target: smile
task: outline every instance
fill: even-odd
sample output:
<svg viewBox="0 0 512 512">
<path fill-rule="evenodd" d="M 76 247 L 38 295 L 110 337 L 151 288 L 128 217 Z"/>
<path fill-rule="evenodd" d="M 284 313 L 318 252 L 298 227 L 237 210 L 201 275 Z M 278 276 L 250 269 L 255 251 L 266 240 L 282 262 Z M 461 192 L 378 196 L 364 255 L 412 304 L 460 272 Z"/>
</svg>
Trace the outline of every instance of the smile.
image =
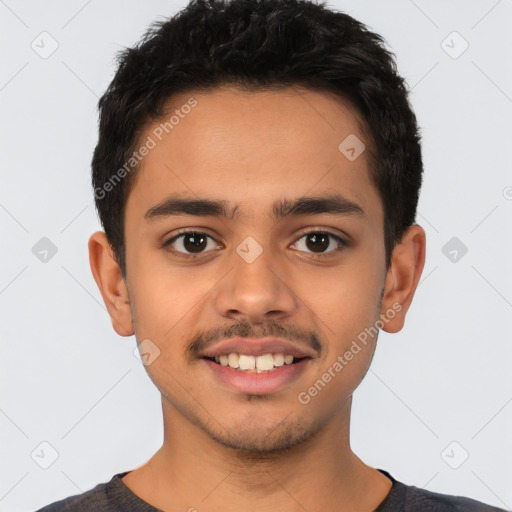
<svg viewBox="0 0 512 512">
<path fill-rule="evenodd" d="M 206 358 L 222 366 L 227 367 L 241 371 L 252 373 L 259 373 L 273 371 L 277 368 L 287 365 L 295 364 L 303 358 L 296 358 L 290 354 L 276 353 L 270 353 L 256 356 L 231 352 L 232 353 Z"/>
<path fill-rule="evenodd" d="M 233 353 L 221 356 L 205 357 L 201 359 L 213 373 L 215 379 L 228 389 L 247 394 L 268 394 L 276 392 L 290 384 L 298 378 L 313 359 L 309 357 L 296 358 L 292 356 L 278 353 L 256 356 Z"/>
</svg>

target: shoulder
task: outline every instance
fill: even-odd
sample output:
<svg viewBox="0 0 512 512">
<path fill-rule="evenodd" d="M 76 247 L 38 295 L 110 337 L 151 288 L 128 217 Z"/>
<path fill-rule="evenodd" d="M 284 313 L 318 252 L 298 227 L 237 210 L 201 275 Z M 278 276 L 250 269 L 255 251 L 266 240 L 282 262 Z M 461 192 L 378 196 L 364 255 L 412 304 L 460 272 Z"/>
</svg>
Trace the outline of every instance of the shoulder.
<svg viewBox="0 0 512 512">
<path fill-rule="evenodd" d="M 35 512 L 88 512 L 92 510 L 99 512 L 106 512 L 115 510 L 112 506 L 108 492 L 109 484 L 116 478 L 117 474 L 110 482 L 97 484 L 95 487 L 83 493 L 73 495 L 40 508 Z"/>
<path fill-rule="evenodd" d="M 504 509 L 498 508 L 467 497 L 452 495 L 438 493 L 402 483 L 394 478 L 386 471 L 380 469 L 378 470 L 392 480 L 393 484 L 390 492 L 386 498 L 377 509 L 378 512 L 471 512 L 505 512 Z"/>
<path fill-rule="evenodd" d="M 429 491 L 412 486 L 408 486 L 405 503 L 405 510 L 410 512 L 422 510 L 432 512 L 503 512 L 504 510 L 467 497 L 443 494 Z"/>
</svg>

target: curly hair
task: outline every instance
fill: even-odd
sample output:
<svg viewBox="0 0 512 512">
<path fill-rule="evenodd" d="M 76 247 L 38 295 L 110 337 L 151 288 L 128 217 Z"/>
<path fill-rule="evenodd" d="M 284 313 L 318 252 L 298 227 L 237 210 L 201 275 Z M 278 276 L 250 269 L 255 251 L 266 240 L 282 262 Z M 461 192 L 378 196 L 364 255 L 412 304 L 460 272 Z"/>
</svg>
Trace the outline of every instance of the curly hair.
<svg viewBox="0 0 512 512">
<path fill-rule="evenodd" d="M 121 173 L 124 179 L 113 182 L 116 174 L 132 156 L 142 132 L 148 122 L 161 119 L 171 95 L 192 90 L 208 90 L 226 84 L 233 84 L 242 89 L 252 91 L 300 85 L 316 91 L 333 91 L 353 106 L 363 121 L 362 130 L 368 139 L 367 150 L 370 177 L 381 197 L 384 213 L 384 235 L 386 266 L 390 264 L 392 250 L 407 228 L 414 223 L 423 170 L 419 131 L 415 115 L 408 101 L 408 90 L 404 79 L 398 74 L 394 54 L 386 49 L 383 38 L 349 15 L 331 10 L 310 0 L 193 0 L 173 17 L 152 24 L 136 46 L 122 50 L 117 56 L 119 66 L 112 81 L 99 101 L 99 136 L 92 160 L 92 180 L 98 214 L 122 274 L 126 277 L 124 218 L 126 200 L 137 170 Z"/>
</svg>

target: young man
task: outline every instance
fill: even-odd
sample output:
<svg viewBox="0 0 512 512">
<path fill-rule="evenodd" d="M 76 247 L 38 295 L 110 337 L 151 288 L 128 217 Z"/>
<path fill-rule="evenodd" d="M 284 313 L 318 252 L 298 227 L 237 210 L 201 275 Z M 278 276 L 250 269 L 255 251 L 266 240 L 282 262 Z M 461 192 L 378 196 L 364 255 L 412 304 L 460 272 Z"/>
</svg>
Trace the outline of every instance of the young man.
<svg viewBox="0 0 512 512">
<path fill-rule="evenodd" d="M 404 84 L 382 39 L 350 16 L 301 0 L 195 1 L 170 20 L 153 26 L 138 46 L 122 53 L 118 72 L 100 102 L 100 133 L 92 164 L 96 204 L 105 231 L 92 234 L 89 243 L 91 268 L 118 335 L 136 337 L 147 372 L 161 393 L 165 436 L 161 449 L 142 467 L 115 475 L 110 482 L 40 509 L 44 511 L 317 511 L 363 512 L 430 511 L 488 511 L 499 510 L 467 498 L 437 494 L 401 483 L 385 471 L 367 466 L 350 448 L 350 418 L 352 394 L 366 374 L 374 354 L 379 329 L 394 333 L 401 329 L 421 275 L 425 256 L 425 232 L 414 221 L 422 173 L 420 137 Z"/>
</svg>

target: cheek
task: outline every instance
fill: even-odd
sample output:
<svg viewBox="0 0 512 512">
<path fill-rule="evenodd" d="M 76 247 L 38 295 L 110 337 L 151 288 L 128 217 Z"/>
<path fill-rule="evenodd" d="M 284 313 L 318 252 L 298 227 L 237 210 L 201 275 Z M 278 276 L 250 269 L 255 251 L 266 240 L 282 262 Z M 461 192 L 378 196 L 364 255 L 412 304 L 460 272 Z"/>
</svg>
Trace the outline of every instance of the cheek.
<svg viewBox="0 0 512 512">
<path fill-rule="evenodd" d="M 325 377 L 331 383 L 327 385 L 333 394 L 332 399 L 336 400 L 339 394 L 349 393 L 359 384 L 369 367 L 374 351 L 377 332 L 374 327 L 379 317 L 378 298 L 382 286 L 381 277 L 377 275 L 370 259 L 362 257 L 352 265 L 341 267 L 331 274 L 328 279 L 324 278 L 316 281 L 321 286 L 305 285 L 302 290 L 309 290 L 306 296 L 308 305 L 318 319 L 317 323 L 324 336 L 326 352 L 321 366 L 319 378 Z"/>
<path fill-rule="evenodd" d="M 158 272 L 154 266 L 149 265 L 139 267 L 132 287 L 135 318 L 136 341 L 140 343 L 148 339 L 157 347 L 158 357 L 145 368 L 150 378 L 159 390 L 170 398 L 181 387 L 175 380 L 177 375 L 183 372 L 184 353 L 186 344 L 195 325 L 194 319 L 198 308 L 202 307 L 200 299 L 207 291 L 202 289 L 206 284 L 200 285 L 199 280 L 187 278 L 191 274 L 174 270 L 161 268 Z"/>
<path fill-rule="evenodd" d="M 319 317 L 327 335 L 333 339 L 346 339 L 347 335 L 357 335 L 360 330 L 375 322 L 378 317 L 378 302 L 380 289 L 382 284 L 371 267 L 363 264 L 344 266 L 328 274 L 304 275 L 298 277 L 302 282 L 300 295 L 306 305 Z"/>
<path fill-rule="evenodd" d="M 361 382 L 368 371 L 375 349 L 376 336 L 371 337 L 368 333 L 378 318 L 375 317 L 375 293 L 361 286 L 351 287 L 346 284 L 336 287 L 332 286 L 316 299 L 312 298 L 316 305 L 315 311 L 320 320 L 319 324 L 324 334 L 326 352 L 313 378 L 304 389 L 300 390 L 297 398 L 301 404 L 310 403 L 318 417 L 339 409 L 352 394 Z"/>
<path fill-rule="evenodd" d="M 322 366 L 322 372 L 330 368 L 336 373 L 342 372 L 350 381 L 357 381 L 366 373 L 374 351 L 377 331 L 373 327 L 378 318 L 375 314 L 375 307 L 373 303 L 360 297 L 343 295 L 337 297 L 336 307 L 331 303 L 325 306 L 325 323 L 323 329 L 327 341 L 325 357 Z"/>
<path fill-rule="evenodd" d="M 200 270 L 198 266 L 194 269 L 187 269 L 183 267 L 162 265 L 162 258 L 145 263 L 140 259 L 138 268 L 133 274 L 130 290 L 133 296 L 133 302 L 135 307 L 137 338 L 141 339 L 148 338 L 167 342 L 170 338 L 176 340 L 176 335 L 182 331 L 199 312 L 204 306 L 204 302 L 208 296 L 208 291 L 212 289 L 218 279 L 210 272 Z M 190 335 L 189 331 L 183 336 Z M 179 339 L 184 337 L 180 334 Z"/>
</svg>

